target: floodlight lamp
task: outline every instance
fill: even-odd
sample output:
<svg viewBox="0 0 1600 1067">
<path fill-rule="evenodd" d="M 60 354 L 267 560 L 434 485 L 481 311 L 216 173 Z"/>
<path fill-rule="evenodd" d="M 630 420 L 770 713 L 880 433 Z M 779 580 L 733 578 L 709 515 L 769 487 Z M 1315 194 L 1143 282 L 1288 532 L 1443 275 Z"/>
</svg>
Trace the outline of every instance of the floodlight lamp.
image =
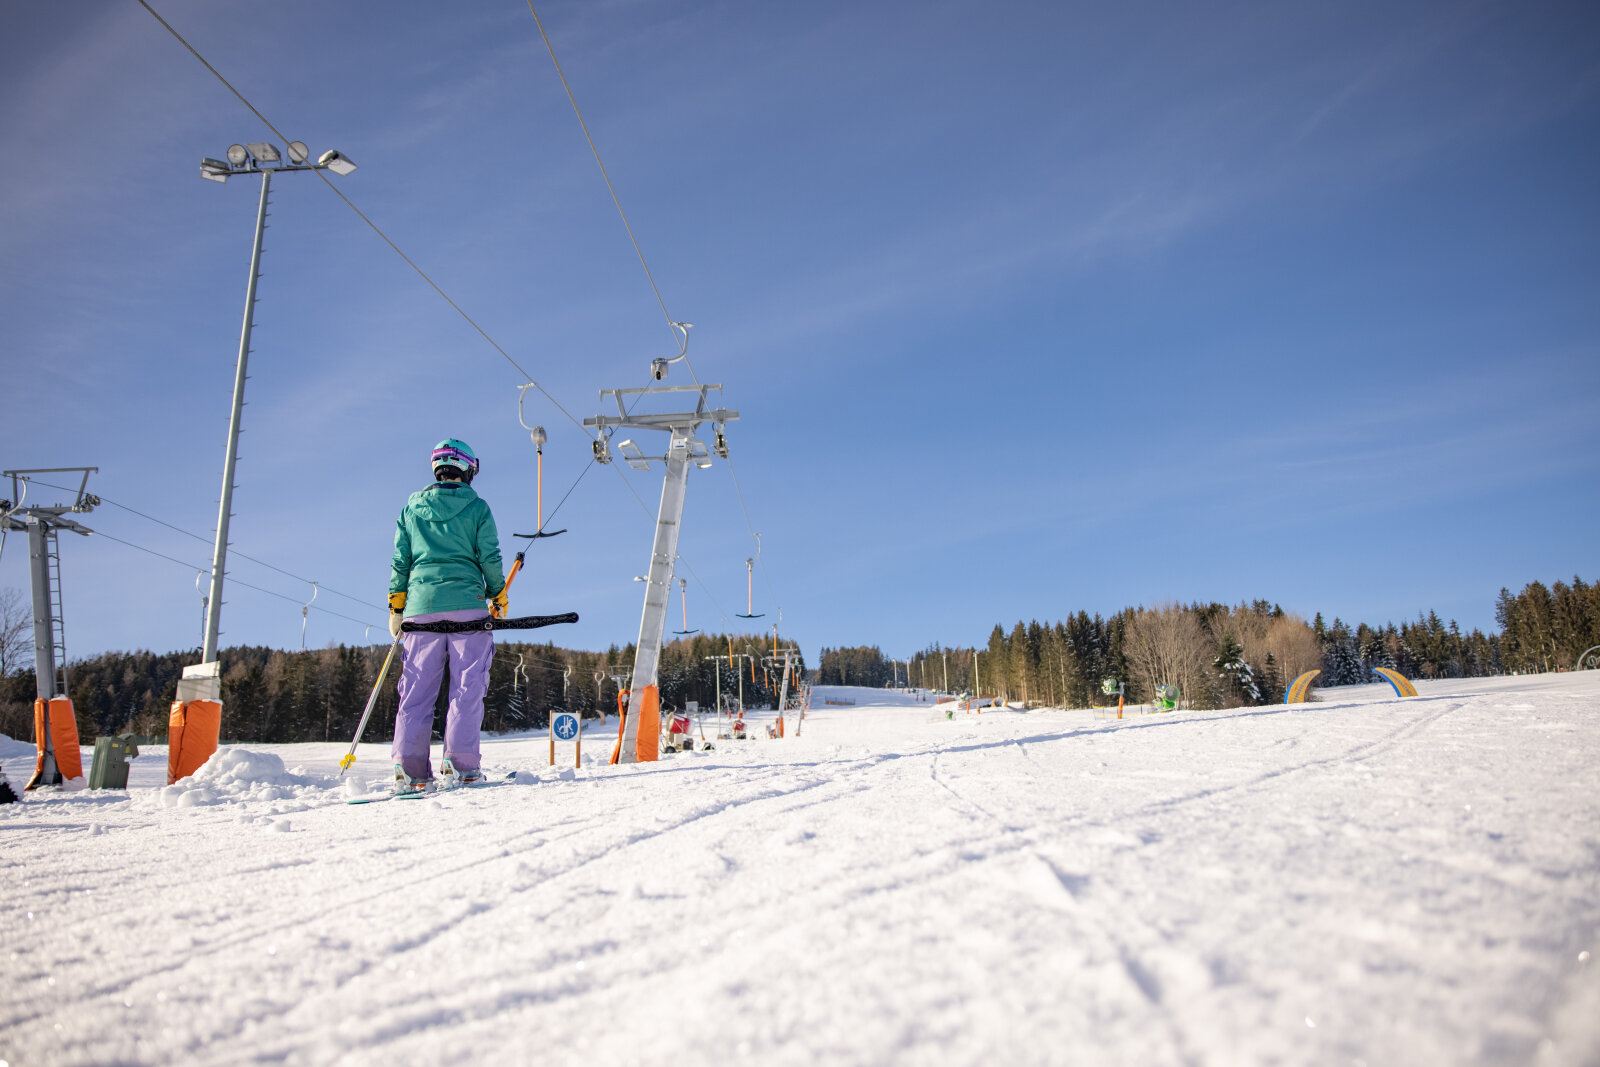
<svg viewBox="0 0 1600 1067">
<path fill-rule="evenodd" d="M 201 170 L 201 176 L 206 179 L 220 183 L 225 183 L 230 172 L 228 163 L 208 157 L 202 159 Z"/>
<path fill-rule="evenodd" d="M 258 143 L 251 143 L 246 146 L 251 155 L 259 162 L 277 162 L 281 160 L 281 156 L 277 147 L 269 143 L 262 142 Z"/>
<path fill-rule="evenodd" d="M 356 165 L 336 150 L 329 150 L 319 157 L 317 165 L 333 171 L 341 176 L 345 176 L 357 169 Z"/>
<path fill-rule="evenodd" d="M 633 470 L 649 471 L 649 461 L 644 457 L 640 448 L 632 439 L 626 439 L 618 443 L 618 451 Z"/>
<path fill-rule="evenodd" d="M 236 167 L 245 167 L 250 159 L 250 154 L 244 145 L 234 144 L 229 147 L 226 153 L 229 163 Z"/>
<path fill-rule="evenodd" d="M 309 157 L 309 148 L 304 142 L 294 141 L 287 144 L 287 152 L 289 160 L 294 164 L 298 165 L 306 163 Z"/>
</svg>

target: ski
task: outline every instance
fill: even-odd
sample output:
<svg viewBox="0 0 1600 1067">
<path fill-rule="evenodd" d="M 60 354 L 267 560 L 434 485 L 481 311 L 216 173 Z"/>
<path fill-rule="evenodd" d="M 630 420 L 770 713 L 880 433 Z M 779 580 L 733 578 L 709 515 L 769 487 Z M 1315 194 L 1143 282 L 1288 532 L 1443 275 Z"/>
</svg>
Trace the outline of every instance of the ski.
<svg viewBox="0 0 1600 1067">
<path fill-rule="evenodd" d="M 403 793 L 385 792 L 367 794 L 346 798 L 346 805 L 360 805 L 384 802 L 391 800 L 415 800 L 431 798 L 458 791 L 479 789 L 497 785 L 514 783 L 517 773 L 513 771 L 502 778 L 484 778 L 471 783 L 429 789 L 424 791 Z"/>
<path fill-rule="evenodd" d="M 532 629 L 558 624 L 576 623 L 580 619 L 577 612 L 568 612 L 563 614 L 500 619 L 488 617 L 479 620 L 459 621 L 441 621 L 425 623 L 403 622 L 401 626 L 402 632 L 460 633 L 501 630 Z"/>
<path fill-rule="evenodd" d="M 347 798 L 346 803 L 350 805 L 370 804 L 399 799 L 421 799 L 430 794 L 424 793 L 398 794 L 390 792 L 363 795 Z"/>
</svg>

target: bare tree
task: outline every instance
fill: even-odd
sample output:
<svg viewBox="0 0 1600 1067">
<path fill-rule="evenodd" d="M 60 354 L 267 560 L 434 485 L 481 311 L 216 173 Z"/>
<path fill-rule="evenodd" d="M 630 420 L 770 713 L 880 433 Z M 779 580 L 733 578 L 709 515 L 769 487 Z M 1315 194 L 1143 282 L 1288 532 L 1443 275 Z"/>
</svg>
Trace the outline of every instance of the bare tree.
<svg viewBox="0 0 1600 1067">
<path fill-rule="evenodd" d="M 1270 654 L 1279 674 L 1279 684 L 1285 686 L 1302 672 L 1321 667 L 1321 646 L 1304 617 L 1291 613 L 1271 613 L 1260 609 L 1259 602 L 1257 606 L 1242 604 L 1223 615 L 1216 615 L 1211 621 L 1213 643 L 1219 645 L 1229 635 L 1240 645 L 1244 659 L 1257 673 L 1264 671 Z"/>
<path fill-rule="evenodd" d="M 1166 603 L 1151 609 L 1142 609 L 1130 619 L 1124 638 L 1124 648 L 1134 675 L 1135 692 L 1141 696 L 1153 693 L 1156 685 L 1177 684 L 1182 699 L 1190 702 L 1203 701 L 1209 688 L 1205 672 L 1209 661 L 1210 643 L 1195 614 L 1176 604 Z"/>
<path fill-rule="evenodd" d="M 1321 652 L 1320 645 L 1310 627 L 1300 615 L 1289 613 L 1274 616 L 1251 611 L 1242 606 L 1233 611 L 1221 629 L 1232 634 L 1242 647 L 1245 660 L 1258 671 L 1264 667 L 1268 654 L 1272 655 L 1285 683 L 1305 671 L 1320 667 Z"/>
<path fill-rule="evenodd" d="M 1280 667 L 1285 686 L 1301 673 L 1321 667 L 1321 645 L 1311 628 L 1301 616 L 1291 613 L 1270 620 L 1264 640 L 1267 651 L 1271 652 Z"/>
<path fill-rule="evenodd" d="M 30 642 L 27 637 L 32 625 L 32 615 L 31 604 L 16 588 L 0 588 L 0 678 L 7 677 L 19 670 L 28 658 Z"/>
</svg>

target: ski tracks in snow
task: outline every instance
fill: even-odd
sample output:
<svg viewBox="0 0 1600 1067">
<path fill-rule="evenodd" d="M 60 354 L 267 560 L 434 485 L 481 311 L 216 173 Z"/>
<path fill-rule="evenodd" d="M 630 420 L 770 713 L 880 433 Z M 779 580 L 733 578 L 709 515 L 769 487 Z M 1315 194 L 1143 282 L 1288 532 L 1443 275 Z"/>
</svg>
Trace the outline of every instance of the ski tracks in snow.
<svg viewBox="0 0 1600 1067">
<path fill-rule="evenodd" d="M 10 867 L 14 890 L 0 907 L 13 953 L 15 994 L 0 1006 L 0 1045 L 15 1063 L 410 1063 L 467 1057 L 562 1063 L 1224 1064 L 1398 1062 L 1581 1062 L 1599 1047 L 1590 1005 L 1600 989 L 1575 962 L 1600 927 L 1600 801 L 1594 795 L 1593 695 L 1513 680 L 1425 687 L 1424 697 L 1086 722 L 1081 712 L 929 719 L 926 705 L 813 711 L 803 738 L 721 745 L 716 752 L 402 805 L 296 805 L 291 833 L 274 833 L 252 804 L 178 810 L 50 799 L 11 824 L 40 858 Z M 539 740 L 502 748 L 541 763 Z"/>
</svg>

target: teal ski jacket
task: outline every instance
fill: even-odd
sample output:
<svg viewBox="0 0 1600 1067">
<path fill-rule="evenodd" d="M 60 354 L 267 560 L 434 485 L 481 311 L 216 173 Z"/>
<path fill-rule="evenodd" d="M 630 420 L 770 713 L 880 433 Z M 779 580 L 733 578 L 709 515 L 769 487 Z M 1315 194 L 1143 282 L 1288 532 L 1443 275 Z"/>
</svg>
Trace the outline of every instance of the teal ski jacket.
<svg viewBox="0 0 1600 1067">
<path fill-rule="evenodd" d="M 467 484 L 443 480 L 411 495 L 398 518 L 389 592 L 406 592 L 405 617 L 485 607 L 486 597 L 498 594 L 505 584 L 496 525 L 489 507 Z"/>
</svg>

